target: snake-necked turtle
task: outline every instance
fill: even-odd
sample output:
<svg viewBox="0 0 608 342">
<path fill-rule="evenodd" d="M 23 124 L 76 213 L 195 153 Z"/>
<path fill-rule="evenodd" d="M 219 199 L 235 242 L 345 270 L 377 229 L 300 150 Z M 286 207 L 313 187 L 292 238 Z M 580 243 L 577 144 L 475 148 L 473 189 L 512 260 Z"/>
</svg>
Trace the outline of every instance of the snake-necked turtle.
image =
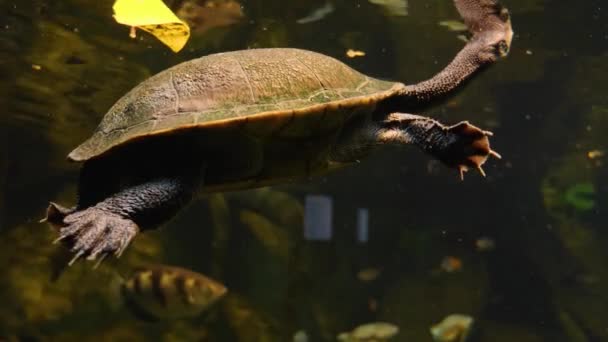
<svg viewBox="0 0 608 342">
<path fill-rule="evenodd" d="M 489 133 L 464 121 L 449 127 L 427 117 L 410 114 L 450 94 L 477 71 L 507 54 L 513 36 L 508 11 L 495 0 L 453 0 L 472 35 L 469 41 L 446 68 L 428 80 L 413 85 L 379 80 L 359 73 L 336 59 L 310 51 L 283 48 L 257 49 L 213 54 L 176 65 L 142 82 L 123 97 L 109 110 L 92 136 L 69 154 L 69 160 L 83 163 L 80 176 L 77 205 L 69 210 L 51 202 L 45 219 L 59 228 L 59 236 L 76 254 L 73 261 L 82 256 L 92 259 L 114 253 L 119 256 L 138 231 L 154 228 L 173 217 L 199 187 L 208 192 L 251 188 L 309 177 L 354 163 L 380 145 L 413 145 L 461 172 L 475 168 L 483 173 L 481 166 L 490 155 L 498 156 L 489 146 Z"/>
</svg>

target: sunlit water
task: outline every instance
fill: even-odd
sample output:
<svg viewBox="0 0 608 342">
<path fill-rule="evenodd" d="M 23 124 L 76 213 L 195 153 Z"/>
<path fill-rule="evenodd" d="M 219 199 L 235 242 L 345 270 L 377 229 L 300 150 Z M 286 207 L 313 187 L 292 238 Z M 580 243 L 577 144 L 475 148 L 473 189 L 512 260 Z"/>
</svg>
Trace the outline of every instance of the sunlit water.
<svg viewBox="0 0 608 342">
<path fill-rule="evenodd" d="M 455 171 L 446 169 L 414 149 L 386 149 L 352 168 L 306 182 L 265 189 L 200 198 L 159 231 L 142 234 L 119 261 L 110 260 L 94 271 L 91 264 L 79 263 L 53 278 L 53 274 L 66 259 L 47 226 L 39 223 L 49 199 L 68 205 L 74 203 L 78 166 L 68 163 L 64 156 L 90 134 L 106 111 L 119 97 L 148 76 L 182 61 L 216 52 L 257 47 L 299 47 L 331 55 L 372 76 L 408 82 L 423 80 L 440 70 L 463 45 L 457 33 L 438 23 L 459 18 L 450 1 L 418 1 L 382 6 L 380 1 L 242 1 L 243 18 L 231 17 L 229 25 L 195 31 L 183 52 L 175 54 L 146 33 L 130 40 L 128 29 L 112 20 L 111 1 L 0 1 L 0 107 L 0 270 L 0 340 L 132 340 L 289 341 L 296 332 L 310 341 L 329 341 L 365 322 L 390 322 L 400 329 L 394 341 L 431 341 L 430 327 L 452 313 L 473 316 L 476 329 L 473 341 L 608 341 L 608 234 L 606 230 L 608 127 L 608 28 L 607 7 L 603 0 L 572 2 L 541 0 L 503 0 L 512 13 L 515 37 L 509 57 L 487 70 L 445 105 L 426 113 L 447 123 L 468 120 L 495 133 L 492 144 L 504 159 L 488 162 L 486 178 L 470 172 L 461 183 Z M 226 284 L 228 295 L 200 318 L 152 323 L 135 318 L 125 308 L 115 287 L 132 267 L 145 263 L 174 264 L 203 273 Z M 321 239 L 312 241 L 305 231 L 304 216 L 311 195 L 323 196 L 332 218 Z M 363 57 L 347 58 L 348 48 L 365 52 Z"/>
</svg>

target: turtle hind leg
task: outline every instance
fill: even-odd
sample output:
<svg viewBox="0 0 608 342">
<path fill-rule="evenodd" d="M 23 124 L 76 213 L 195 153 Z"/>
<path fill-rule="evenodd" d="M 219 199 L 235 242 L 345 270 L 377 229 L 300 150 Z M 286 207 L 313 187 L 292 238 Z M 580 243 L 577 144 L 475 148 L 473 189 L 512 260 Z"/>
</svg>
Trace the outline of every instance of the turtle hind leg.
<svg viewBox="0 0 608 342">
<path fill-rule="evenodd" d="M 106 257 L 105 255 L 113 253 L 117 256 L 120 256 L 130 242 L 139 231 L 139 227 L 131 220 L 109 211 L 107 211 L 94 207 L 81 210 L 67 216 L 64 220 L 66 225 L 60 228 L 59 236 L 56 241 L 63 241 L 70 246 L 75 255 L 69 264 L 71 264 L 81 257 L 87 257 L 87 259 L 93 260 L 98 256 Z"/>
<path fill-rule="evenodd" d="M 59 236 L 57 240 L 65 243 L 75 255 L 70 264 L 82 257 L 91 260 L 113 254 L 119 257 L 140 230 L 154 228 L 173 217 L 185 203 L 191 199 L 195 184 L 191 182 L 189 177 L 176 177 L 156 179 L 127 188 L 92 206 L 72 212 L 62 219 L 64 225 L 59 228 Z"/>
</svg>

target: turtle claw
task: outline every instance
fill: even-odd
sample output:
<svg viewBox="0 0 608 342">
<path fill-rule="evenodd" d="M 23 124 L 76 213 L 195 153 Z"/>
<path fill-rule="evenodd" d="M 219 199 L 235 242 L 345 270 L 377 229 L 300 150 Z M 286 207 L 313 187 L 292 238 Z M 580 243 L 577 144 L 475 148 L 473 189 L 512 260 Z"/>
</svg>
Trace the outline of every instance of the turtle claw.
<svg viewBox="0 0 608 342">
<path fill-rule="evenodd" d="M 100 257 L 98 264 L 108 255 L 112 253 L 119 258 L 133 238 L 139 231 L 138 227 L 134 222 L 119 215 L 93 207 L 67 215 L 64 220 L 65 226 L 59 228 L 59 236 L 55 241 L 65 243 L 75 255 L 69 263 L 71 265 L 81 258 L 93 261 Z"/>
<path fill-rule="evenodd" d="M 461 182 L 462 181 L 464 181 L 464 173 L 468 171 L 469 169 L 469 168 L 463 165 L 459 165 L 458 168 L 458 170 Z M 485 178 L 486 177 L 486 173 L 485 172 L 481 166 L 477 166 L 476 168 L 481 175 Z"/>
<path fill-rule="evenodd" d="M 464 172 L 468 171 L 467 170 L 467 168 L 465 166 L 461 165 L 459 166 L 458 167 L 459 174 L 460 176 L 460 180 L 463 181 L 464 181 Z"/>
<path fill-rule="evenodd" d="M 489 156 L 490 155 L 496 158 L 497 159 L 502 159 L 502 156 L 495 151 L 494 150 L 490 150 L 489 152 Z"/>
<path fill-rule="evenodd" d="M 103 253 L 95 263 L 95 266 L 94 264 L 93 269 L 97 269 L 101 264 L 104 259 L 108 256 L 108 253 Z M 90 257 L 88 257 L 87 260 L 94 260 L 95 258 L 90 259 Z"/>
<path fill-rule="evenodd" d="M 485 177 L 486 177 L 486 173 L 485 172 L 481 166 L 478 166 L 477 169 L 482 176 Z"/>
<path fill-rule="evenodd" d="M 80 250 L 82 251 L 78 251 L 74 256 L 68 263 L 68 266 L 72 266 L 84 253 L 84 251 Z"/>
</svg>

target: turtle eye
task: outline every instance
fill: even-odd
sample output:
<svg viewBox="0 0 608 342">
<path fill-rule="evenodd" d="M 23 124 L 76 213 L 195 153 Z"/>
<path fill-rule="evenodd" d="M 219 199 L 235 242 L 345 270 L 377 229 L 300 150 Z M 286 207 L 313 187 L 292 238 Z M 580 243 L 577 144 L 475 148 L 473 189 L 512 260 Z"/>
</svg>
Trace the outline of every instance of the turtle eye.
<svg viewBox="0 0 608 342">
<path fill-rule="evenodd" d="M 506 22 L 510 19 L 510 15 L 509 11 L 505 8 L 502 8 L 499 14 L 499 18 L 504 22 Z"/>
<path fill-rule="evenodd" d="M 496 44 L 496 48 L 499 55 L 503 57 L 507 55 L 509 51 L 509 46 L 505 40 L 501 40 Z"/>
</svg>

